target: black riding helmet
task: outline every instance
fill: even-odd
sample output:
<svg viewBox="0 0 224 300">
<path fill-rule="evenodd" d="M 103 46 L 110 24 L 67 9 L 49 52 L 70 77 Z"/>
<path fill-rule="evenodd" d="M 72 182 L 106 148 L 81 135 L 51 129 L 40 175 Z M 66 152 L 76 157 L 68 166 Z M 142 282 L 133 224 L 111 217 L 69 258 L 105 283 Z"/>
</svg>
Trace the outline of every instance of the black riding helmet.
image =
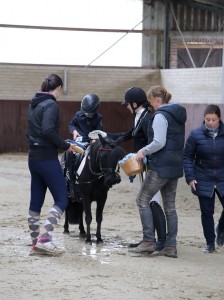
<svg viewBox="0 0 224 300">
<path fill-rule="evenodd" d="M 124 105 L 130 104 L 134 112 L 139 106 L 143 105 L 144 107 L 148 107 L 149 105 L 148 103 L 146 94 L 143 89 L 142 89 L 138 87 L 131 87 L 126 91 L 124 99 L 121 104 Z M 135 108 L 133 107 L 133 103 L 136 103 L 137 105 L 137 107 Z"/>
<path fill-rule="evenodd" d="M 96 95 L 92 93 L 89 93 L 82 99 L 81 104 L 81 111 L 83 111 L 86 115 L 91 117 L 94 113 L 96 113 L 99 107 L 100 103 L 99 97 Z"/>
</svg>

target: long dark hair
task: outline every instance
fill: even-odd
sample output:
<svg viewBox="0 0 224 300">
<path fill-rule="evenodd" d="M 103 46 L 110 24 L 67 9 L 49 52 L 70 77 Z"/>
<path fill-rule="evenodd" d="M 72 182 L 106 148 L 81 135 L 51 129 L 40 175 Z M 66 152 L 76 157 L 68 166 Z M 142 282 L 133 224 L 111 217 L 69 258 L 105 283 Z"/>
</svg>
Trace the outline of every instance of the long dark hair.
<svg viewBox="0 0 224 300">
<path fill-rule="evenodd" d="M 55 74 L 51 74 L 46 78 L 45 79 L 42 84 L 41 89 L 42 92 L 47 92 L 55 90 L 58 86 L 59 86 L 63 87 L 63 83 L 62 79 L 57 75 Z"/>
</svg>

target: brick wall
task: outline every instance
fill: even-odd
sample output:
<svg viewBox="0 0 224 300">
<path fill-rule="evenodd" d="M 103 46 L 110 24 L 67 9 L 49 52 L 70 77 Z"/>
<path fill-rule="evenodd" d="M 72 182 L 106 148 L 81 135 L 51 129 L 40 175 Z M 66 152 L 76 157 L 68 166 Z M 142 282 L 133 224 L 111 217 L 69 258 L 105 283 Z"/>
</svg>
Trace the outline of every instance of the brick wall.
<svg viewBox="0 0 224 300">
<path fill-rule="evenodd" d="M 186 137 L 190 130 L 201 124 L 203 117 L 203 112 L 206 105 L 211 103 L 222 104 L 221 94 L 222 68 L 182 69 L 156 70 L 137 68 L 93 67 L 87 68 L 80 66 L 50 66 L 6 64 L 0 64 L 0 153 L 7 152 L 27 151 L 27 144 L 25 136 L 26 128 L 26 114 L 28 102 L 35 92 L 39 90 L 43 80 L 49 73 L 58 73 L 63 79 L 65 68 L 67 72 L 67 93 L 60 98 L 61 127 L 61 133 L 64 138 L 68 138 L 68 123 L 73 115 L 80 107 L 80 102 L 84 95 L 90 92 L 98 94 L 102 102 L 99 111 L 103 113 L 105 130 L 109 132 L 123 132 L 131 128 L 133 124 L 133 116 L 120 103 L 124 96 L 125 90 L 134 85 L 142 87 L 146 92 L 151 85 L 158 84 L 162 84 L 172 95 L 174 100 L 178 100 L 186 107 L 188 116 L 186 127 Z M 131 152 L 133 148 L 132 144 L 126 144 L 124 147 L 126 151 Z M 224 105 L 220 105 L 222 112 Z"/>
<path fill-rule="evenodd" d="M 103 115 L 104 121 L 104 129 L 109 132 L 123 132 L 130 129 L 133 124 L 133 117 L 126 109 L 119 104 L 123 100 L 126 89 L 132 86 L 139 86 L 147 91 L 150 85 L 160 83 L 160 74 L 159 70 L 155 70 L 140 68 L 93 67 L 75 66 L 30 65 L 20 64 L 0 64 L 0 135 L 1 139 L 0 148 L 0 153 L 5 152 L 27 151 L 27 144 L 25 136 L 26 128 L 26 113 L 29 99 L 38 91 L 44 78 L 51 73 L 55 73 L 63 78 L 65 85 L 65 94 L 61 95 L 59 100 L 60 104 L 61 122 L 61 136 L 65 138 L 70 137 L 68 130 L 68 123 L 76 111 L 80 109 L 80 102 L 85 95 L 90 92 L 96 93 L 100 98 L 101 102 L 100 111 Z M 123 146 L 130 152 L 133 148 L 132 143 L 128 143 Z"/>
<path fill-rule="evenodd" d="M 185 103 L 221 103 L 222 67 L 208 68 L 168 69 L 162 70 L 156 70 L 141 68 L 96 67 L 68 66 L 29 65 L 17 64 L 0 64 L 0 100 L 29 100 L 35 92 L 39 90 L 43 80 L 49 73 L 57 73 L 64 79 L 65 72 L 67 72 L 66 94 L 61 96 L 60 101 L 81 101 L 84 95 L 90 92 L 98 94 L 102 102 L 115 102 L 123 100 L 125 90 L 132 86 L 141 86 L 146 92 L 152 84 L 162 84 L 173 96 L 173 98 Z"/>
<path fill-rule="evenodd" d="M 43 80 L 48 74 L 55 73 L 62 77 L 64 79 L 65 72 L 67 72 L 66 94 L 61 96 L 60 101 L 80 101 L 87 93 L 92 92 L 97 94 L 102 101 L 120 101 L 123 99 L 125 90 L 132 86 L 139 86 L 147 91 L 149 85 L 160 83 L 160 74 L 159 70 L 155 70 L 139 68 L 119 68 L 115 67 L 107 68 L 105 67 L 63 66 L 33 65 L 13 64 L 0 64 L 0 100 L 29 100 L 34 93 L 39 90 Z"/>
</svg>

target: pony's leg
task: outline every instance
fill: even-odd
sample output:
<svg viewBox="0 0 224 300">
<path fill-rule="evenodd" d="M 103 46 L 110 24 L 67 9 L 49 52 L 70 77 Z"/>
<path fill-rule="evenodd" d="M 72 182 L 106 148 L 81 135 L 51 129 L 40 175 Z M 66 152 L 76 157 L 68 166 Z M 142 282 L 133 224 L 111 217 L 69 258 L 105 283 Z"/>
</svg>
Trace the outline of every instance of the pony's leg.
<svg viewBox="0 0 224 300">
<path fill-rule="evenodd" d="M 91 244 L 92 244 L 91 236 L 90 227 L 92 220 L 91 203 L 90 199 L 86 199 L 86 197 L 83 201 L 85 214 L 85 220 L 87 228 L 85 229 L 87 230 L 86 234 L 86 238 L 85 242 Z"/>
<path fill-rule="evenodd" d="M 66 178 L 66 173 L 67 169 L 66 161 L 67 159 L 67 152 L 65 151 L 62 155 L 61 160 L 60 162 L 63 173 L 65 178 Z M 62 233 L 66 234 L 69 234 L 69 230 L 68 213 L 68 208 L 66 208 L 65 211 L 65 217 L 64 228 L 64 232 Z M 66 180 L 66 185 L 68 191 L 68 185 L 67 178 Z"/>
<path fill-rule="evenodd" d="M 103 212 L 107 196 L 106 194 L 106 196 L 102 198 L 98 201 L 97 200 L 96 217 L 97 228 L 96 232 L 97 244 L 102 243 L 103 241 L 101 237 L 101 226 L 103 218 Z"/>
<path fill-rule="evenodd" d="M 83 219 L 83 212 L 82 212 L 79 224 L 80 235 L 79 233 L 80 237 L 86 237 L 86 233 L 84 228 Z"/>
<path fill-rule="evenodd" d="M 69 230 L 68 215 L 68 208 L 66 208 L 65 211 L 65 217 L 64 230 L 64 234 L 69 234 Z"/>
</svg>

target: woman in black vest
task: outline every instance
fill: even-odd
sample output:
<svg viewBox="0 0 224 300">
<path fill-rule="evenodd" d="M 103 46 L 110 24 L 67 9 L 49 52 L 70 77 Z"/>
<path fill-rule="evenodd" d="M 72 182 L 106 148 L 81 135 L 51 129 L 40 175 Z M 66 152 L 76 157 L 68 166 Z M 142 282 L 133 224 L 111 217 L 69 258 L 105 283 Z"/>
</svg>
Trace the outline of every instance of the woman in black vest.
<svg viewBox="0 0 224 300">
<path fill-rule="evenodd" d="M 186 109 L 177 103 L 169 103 L 172 95 L 160 86 L 152 86 L 147 93 L 147 99 L 156 111 L 152 119 L 152 123 L 149 127 L 149 143 L 138 151 L 137 156 L 137 160 L 143 160 L 146 155 L 150 156 L 149 165 L 149 171 L 142 185 L 136 200 L 138 206 L 143 229 L 143 241 L 138 247 L 128 250 L 137 253 L 152 253 L 156 250 L 153 217 L 149 202 L 158 191 L 161 192 L 163 204 L 167 222 L 167 230 L 166 243 L 164 249 L 158 253 L 161 255 L 177 258 L 176 238 L 178 227 L 178 221 L 175 204 L 176 193 L 178 178 L 183 176 L 183 154 L 186 114 Z"/>
</svg>

